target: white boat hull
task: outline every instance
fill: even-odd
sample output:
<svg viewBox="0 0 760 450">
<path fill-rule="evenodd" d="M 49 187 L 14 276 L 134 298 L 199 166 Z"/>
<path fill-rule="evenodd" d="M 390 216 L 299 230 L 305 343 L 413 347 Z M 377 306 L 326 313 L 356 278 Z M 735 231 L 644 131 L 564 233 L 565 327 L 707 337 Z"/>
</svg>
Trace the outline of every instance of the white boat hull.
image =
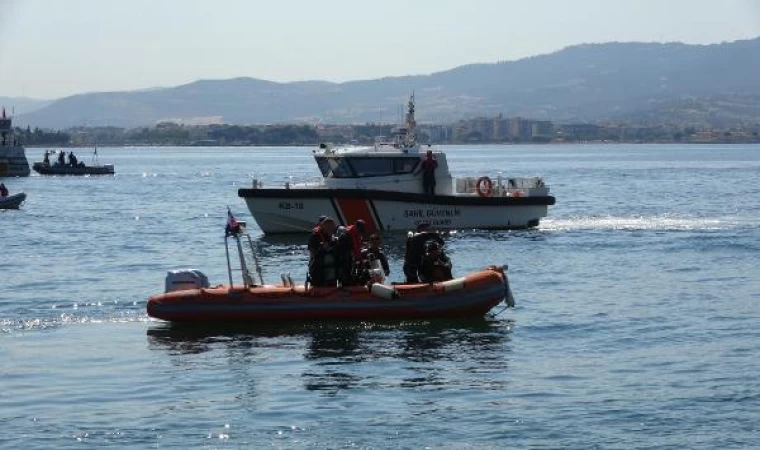
<svg viewBox="0 0 760 450">
<path fill-rule="evenodd" d="M 332 216 L 341 224 L 349 224 L 359 219 L 365 220 L 370 231 L 382 231 L 387 232 L 411 230 L 421 223 L 427 223 L 438 229 L 519 229 L 537 226 L 540 219 L 547 215 L 549 205 L 554 204 L 554 197 L 492 198 L 446 196 L 427 197 L 421 194 L 405 194 L 390 192 L 374 192 L 370 191 L 343 193 L 335 190 L 265 189 L 241 189 L 238 194 L 244 198 L 251 213 L 261 229 L 266 234 L 307 232 L 312 230 L 318 217 L 322 215 Z"/>
</svg>

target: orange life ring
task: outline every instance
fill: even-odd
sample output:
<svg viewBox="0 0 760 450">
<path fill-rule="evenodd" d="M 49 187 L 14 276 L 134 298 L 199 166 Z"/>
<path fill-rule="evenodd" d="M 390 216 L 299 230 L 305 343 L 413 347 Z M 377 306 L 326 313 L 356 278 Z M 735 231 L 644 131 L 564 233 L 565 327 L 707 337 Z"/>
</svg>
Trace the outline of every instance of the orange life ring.
<svg viewBox="0 0 760 450">
<path fill-rule="evenodd" d="M 493 185 L 491 180 L 488 176 L 483 176 L 478 179 L 476 183 L 476 189 L 479 196 L 483 197 L 487 197 L 491 196 L 492 192 Z"/>
</svg>

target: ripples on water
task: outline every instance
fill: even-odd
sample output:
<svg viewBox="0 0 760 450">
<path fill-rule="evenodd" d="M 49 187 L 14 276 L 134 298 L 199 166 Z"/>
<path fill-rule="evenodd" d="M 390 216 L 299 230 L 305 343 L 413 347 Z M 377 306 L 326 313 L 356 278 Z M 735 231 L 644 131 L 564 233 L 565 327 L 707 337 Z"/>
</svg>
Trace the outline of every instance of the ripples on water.
<svg viewBox="0 0 760 450">
<path fill-rule="evenodd" d="M 760 416 L 759 312 L 760 199 L 758 146 L 679 147 L 675 146 L 489 146 L 449 149 L 450 164 L 458 174 L 492 173 L 492 166 L 521 175 L 542 174 L 559 200 L 539 229 L 507 232 L 458 231 L 447 238 L 456 273 L 463 274 L 492 263 L 507 263 L 518 308 L 475 321 L 306 323 L 261 327 L 185 328 L 148 320 L 144 312 L 147 297 L 162 290 L 164 271 L 179 267 L 200 267 L 216 283 L 226 279 L 222 234 L 227 205 L 250 223 L 261 250 L 265 276 L 272 281 L 285 271 L 302 280 L 306 261 L 303 238 L 260 236 L 235 190 L 253 177 L 272 183 L 317 175 L 309 149 L 102 149 L 101 159 L 116 163 L 117 177 L 13 179 L 6 183 L 12 191 L 25 190 L 30 197 L 21 211 L 0 212 L 0 397 L 0 447 L 17 448 L 162 448 L 340 448 L 344 447 L 545 448 L 755 448 Z M 399 279 L 404 237 L 389 236 L 386 241 L 394 279 Z M 43 150 L 30 150 L 30 156 L 40 158 Z"/>
</svg>

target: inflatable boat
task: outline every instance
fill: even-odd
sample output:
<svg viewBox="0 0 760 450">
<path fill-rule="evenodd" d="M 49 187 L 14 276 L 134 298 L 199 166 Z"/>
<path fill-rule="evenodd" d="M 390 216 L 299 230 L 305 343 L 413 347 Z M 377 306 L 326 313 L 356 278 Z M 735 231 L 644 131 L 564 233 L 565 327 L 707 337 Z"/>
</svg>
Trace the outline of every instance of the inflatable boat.
<svg viewBox="0 0 760 450">
<path fill-rule="evenodd" d="M 384 284 L 381 267 L 374 267 L 369 272 L 372 282 L 366 285 L 345 287 L 316 287 L 306 284 L 296 285 L 289 275 L 281 275 L 282 284 L 264 284 L 254 242 L 245 231 L 245 222 L 237 221 L 228 208 L 228 222 L 225 234 L 225 249 L 229 281 L 227 285 L 211 287 L 207 278 L 201 271 L 193 269 L 169 271 L 165 280 L 165 292 L 150 298 L 147 303 L 147 313 L 150 317 L 173 322 L 189 322 L 210 324 L 224 322 L 259 322 L 364 319 L 418 319 L 483 316 L 503 300 L 509 306 L 514 306 L 505 266 L 491 266 L 463 277 L 440 282 L 409 284 Z M 230 237 L 234 242 L 233 253 L 238 256 L 243 285 L 233 285 L 233 267 L 229 243 Z"/>
<path fill-rule="evenodd" d="M 483 316 L 502 301 L 513 307 L 513 301 L 505 268 L 492 266 L 480 271 L 444 282 L 424 284 L 405 284 L 389 285 L 377 283 L 367 286 L 324 288 L 296 286 L 286 281 L 280 285 L 199 287 L 190 289 L 182 288 L 151 297 L 148 301 L 147 312 L 150 317 L 175 322 L 248 322 L 302 320 L 384 319 L 421 319 L 451 317 Z M 172 290 L 170 276 L 167 280 L 167 289 Z"/>
<path fill-rule="evenodd" d="M 33 166 L 33 170 L 42 175 L 72 175 L 76 176 L 93 175 L 114 175 L 115 171 L 112 164 L 85 166 L 53 165 L 47 165 L 41 162 L 34 162 Z"/>
<path fill-rule="evenodd" d="M 26 200 L 26 193 L 20 193 L 5 197 L 0 197 L 0 209 L 19 209 L 20 205 Z"/>
</svg>

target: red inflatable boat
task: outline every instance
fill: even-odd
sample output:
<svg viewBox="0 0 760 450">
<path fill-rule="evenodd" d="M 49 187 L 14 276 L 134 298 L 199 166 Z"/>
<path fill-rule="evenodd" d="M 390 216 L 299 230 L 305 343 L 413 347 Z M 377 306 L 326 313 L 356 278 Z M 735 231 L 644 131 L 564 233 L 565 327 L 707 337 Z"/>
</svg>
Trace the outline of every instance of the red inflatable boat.
<svg viewBox="0 0 760 450">
<path fill-rule="evenodd" d="M 394 285 L 374 284 L 370 287 L 363 286 L 340 288 L 319 288 L 296 286 L 286 280 L 284 285 L 238 286 L 224 286 L 175 290 L 149 298 L 147 312 L 151 317 L 174 322 L 220 322 L 235 321 L 253 322 L 257 321 L 363 319 L 421 319 L 447 317 L 482 316 L 503 300 L 513 307 L 513 301 L 504 267 L 493 266 L 463 277 L 439 283 Z M 172 289 L 167 280 L 167 290 Z"/>
<path fill-rule="evenodd" d="M 191 269 L 171 271 L 167 274 L 165 293 L 151 297 L 148 301 L 147 312 L 150 317 L 175 322 L 217 323 L 222 322 L 251 322 L 301 320 L 382 319 L 420 319 L 450 317 L 482 316 L 503 300 L 510 306 L 514 305 L 505 267 L 492 266 L 464 277 L 436 283 L 388 285 L 378 282 L 367 286 L 318 288 L 295 284 L 289 276 L 282 275 L 282 285 L 264 284 L 254 242 L 245 231 L 245 223 L 236 220 L 228 209 L 229 219 L 225 239 L 229 284 L 211 287 L 206 276 L 200 271 Z M 243 285 L 233 285 L 233 271 L 228 240 L 234 240 L 233 253 L 238 255 Z M 372 269 L 374 280 L 382 280 L 382 268 Z M 254 272 L 249 262 L 253 261 Z M 249 257 L 244 256 L 250 250 Z"/>
</svg>

